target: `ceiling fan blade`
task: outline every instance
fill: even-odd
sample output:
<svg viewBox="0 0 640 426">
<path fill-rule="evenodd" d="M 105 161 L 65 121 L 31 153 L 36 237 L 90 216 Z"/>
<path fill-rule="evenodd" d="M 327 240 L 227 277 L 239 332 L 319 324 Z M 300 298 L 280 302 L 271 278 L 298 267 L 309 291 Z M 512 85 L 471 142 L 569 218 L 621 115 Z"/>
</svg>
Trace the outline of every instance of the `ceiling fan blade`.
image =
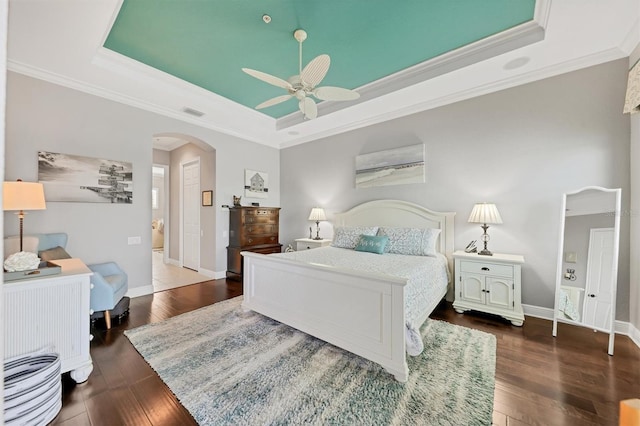
<svg viewBox="0 0 640 426">
<path fill-rule="evenodd" d="M 263 72 L 247 68 L 242 68 L 243 71 L 253 77 L 275 86 L 283 88 L 288 90 L 292 88 L 291 84 L 285 80 L 279 78 Z"/>
<path fill-rule="evenodd" d="M 359 98 L 360 94 L 352 90 L 338 87 L 324 86 L 325 87 L 320 87 L 314 90 L 313 95 L 317 98 L 321 100 L 337 101 L 341 101 L 354 100 Z"/>
<path fill-rule="evenodd" d="M 330 65 L 330 59 L 329 55 L 323 54 L 318 56 L 308 63 L 302 71 L 300 75 L 300 79 L 305 83 L 313 87 L 314 87 L 321 82 L 327 73 Z"/>
<path fill-rule="evenodd" d="M 284 95 L 276 97 L 275 97 L 264 102 L 263 102 L 255 107 L 256 109 L 260 109 L 275 105 L 284 102 L 288 100 L 293 96 L 291 95 Z"/>
<path fill-rule="evenodd" d="M 311 120 L 317 118 L 317 106 L 313 100 L 313 99 L 306 97 L 301 99 L 299 103 L 299 109 L 307 119 Z"/>
</svg>

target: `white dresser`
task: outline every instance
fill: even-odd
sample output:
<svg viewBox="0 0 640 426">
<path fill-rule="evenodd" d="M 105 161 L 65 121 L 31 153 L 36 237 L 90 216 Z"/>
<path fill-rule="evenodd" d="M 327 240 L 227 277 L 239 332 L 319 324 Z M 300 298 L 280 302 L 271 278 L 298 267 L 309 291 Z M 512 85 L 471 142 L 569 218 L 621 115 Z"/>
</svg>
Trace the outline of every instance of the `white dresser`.
<svg viewBox="0 0 640 426">
<path fill-rule="evenodd" d="M 61 273 L 53 275 L 7 282 L 3 283 L 4 297 L 4 359 L 49 347 L 60 354 L 62 373 L 71 371 L 71 377 L 78 383 L 86 381 L 93 369 L 92 359 L 89 352 L 91 339 L 90 328 L 90 281 L 91 271 L 80 259 L 65 259 L 51 262 L 61 266 Z"/>
<path fill-rule="evenodd" d="M 488 256 L 456 251 L 453 255 L 455 262 L 455 300 L 453 304 L 455 310 L 459 313 L 469 310 L 474 310 L 499 315 L 509 320 L 513 325 L 522 326 L 524 317 L 521 301 L 521 266 L 524 262 L 524 257 L 519 255 L 499 254 Z"/>
<path fill-rule="evenodd" d="M 296 240 L 296 251 L 306 250 L 311 249 L 328 246 L 331 244 L 332 240 L 330 239 L 325 239 L 317 240 L 309 238 L 301 238 Z"/>
</svg>

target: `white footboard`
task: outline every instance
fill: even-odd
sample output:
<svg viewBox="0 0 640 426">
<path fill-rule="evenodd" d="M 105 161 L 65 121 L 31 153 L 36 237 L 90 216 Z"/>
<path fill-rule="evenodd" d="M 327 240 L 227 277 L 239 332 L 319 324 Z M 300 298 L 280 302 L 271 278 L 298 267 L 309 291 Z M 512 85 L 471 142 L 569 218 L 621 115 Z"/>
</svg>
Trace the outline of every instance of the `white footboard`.
<svg viewBox="0 0 640 426">
<path fill-rule="evenodd" d="M 399 381 L 404 382 L 408 379 L 405 346 L 405 328 L 404 295 L 405 279 L 385 275 L 359 272 L 321 265 L 305 264 L 281 258 L 248 252 L 242 252 L 244 265 L 243 277 L 244 283 L 244 298 L 243 307 L 267 316 L 381 365 Z"/>
</svg>

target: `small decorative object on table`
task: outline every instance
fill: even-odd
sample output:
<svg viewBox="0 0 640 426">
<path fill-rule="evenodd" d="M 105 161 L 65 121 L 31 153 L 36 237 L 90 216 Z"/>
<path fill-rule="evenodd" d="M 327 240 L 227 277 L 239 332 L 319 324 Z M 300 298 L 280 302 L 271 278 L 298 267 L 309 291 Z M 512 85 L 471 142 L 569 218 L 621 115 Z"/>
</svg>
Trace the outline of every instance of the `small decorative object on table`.
<svg viewBox="0 0 640 426">
<path fill-rule="evenodd" d="M 237 196 L 233 195 L 233 205 L 237 207 L 241 206 L 240 202 L 241 200 L 241 196 Z"/>
<path fill-rule="evenodd" d="M 7 272 L 23 271 L 37 269 L 40 262 L 40 258 L 34 253 L 22 251 L 10 255 L 4 262 L 4 267 Z"/>
</svg>

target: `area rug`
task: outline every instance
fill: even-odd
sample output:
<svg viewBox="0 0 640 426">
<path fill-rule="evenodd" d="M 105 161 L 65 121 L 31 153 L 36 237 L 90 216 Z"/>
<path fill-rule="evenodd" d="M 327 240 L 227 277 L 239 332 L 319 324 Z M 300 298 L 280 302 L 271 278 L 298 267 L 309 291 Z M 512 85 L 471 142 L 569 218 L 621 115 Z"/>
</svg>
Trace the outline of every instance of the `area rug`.
<svg viewBox="0 0 640 426">
<path fill-rule="evenodd" d="M 299 425 L 306 424 L 339 425 L 491 425 L 495 379 L 495 336 L 441 321 L 429 320 L 421 328 L 425 349 L 419 357 L 408 357 L 410 373 L 408 383 L 399 383 L 378 365 L 256 313 L 241 311 L 241 296 L 160 322 L 125 331 L 130 341 L 200 425 Z"/>
</svg>

